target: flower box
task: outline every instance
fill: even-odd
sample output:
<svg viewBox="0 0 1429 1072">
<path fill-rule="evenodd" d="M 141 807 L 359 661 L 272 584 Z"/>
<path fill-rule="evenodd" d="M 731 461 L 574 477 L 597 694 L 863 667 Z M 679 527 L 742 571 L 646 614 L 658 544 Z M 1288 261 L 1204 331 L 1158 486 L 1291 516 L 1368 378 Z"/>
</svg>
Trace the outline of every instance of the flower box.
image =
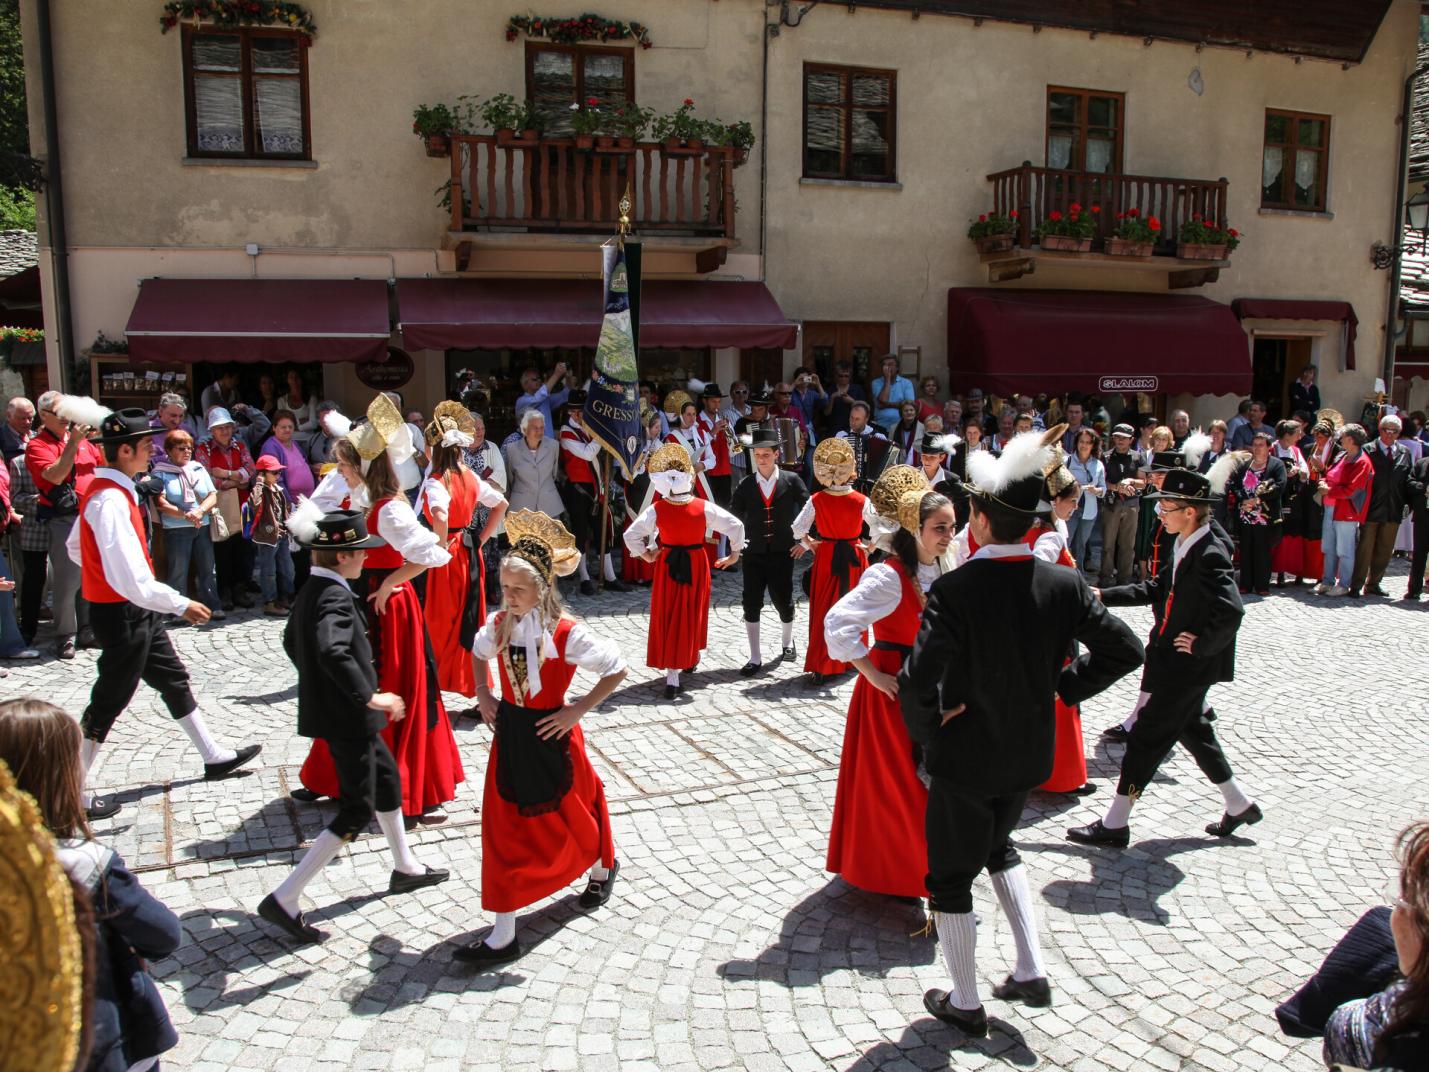
<svg viewBox="0 0 1429 1072">
<path fill-rule="evenodd" d="M 427 134 L 424 139 L 427 156 L 435 158 L 446 157 L 450 155 L 450 137 L 445 134 Z"/>
<path fill-rule="evenodd" d="M 745 164 L 748 158 L 748 149 L 735 146 L 732 160 L 732 166 L 737 168 Z"/>
<path fill-rule="evenodd" d="M 1091 248 L 1092 239 L 1065 235 L 1044 234 L 1039 237 L 1039 243 L 1043 250 L 1077 252 L 1088 252 Z"/>
<path fill-rule="evenodd" d="M 595 143 L 595 138 L 593 134 L 574 134 L 574 145 L 577 150 L 591 150 Z"/>
<path fill-rule="evenodd" d="M 1227 244 L 1183 243 L 1178 244 L 1177 255 L 1179 259 L 1204 260 L 1224 260 L 1227 253 Z"/>
<path fill-rule="evenodd" d="M 1116 237 L 1105 238 L 1104 249 L 1107 254 L 1115 256 L 1146 258 L 1153 255 L 1154 247 L 1154 241 L 1137 241 Z"/>
<path fill-rule="evenodd" d="M 613 149 L 615 145 L 615 137 L 611 135 L 599 135 L 596 139 L 596 147 L 602 151 L 609 151 Z"/>
<path fill-rule="evenodd" d="M 1007 251 L 1013 249 L 1014 236 L 1010 234 L 992 234 L 984 236 L 972 238 L 978 253 L 990 253 Z"/>
<path fill-rule="evenodd" d="M 663 150 L 666 155 L 676 156 L 685 155 L 698 155 L 703 152 L 703 139 L 690 139 L 668 138 L 663 142 Z"/>
</svg>

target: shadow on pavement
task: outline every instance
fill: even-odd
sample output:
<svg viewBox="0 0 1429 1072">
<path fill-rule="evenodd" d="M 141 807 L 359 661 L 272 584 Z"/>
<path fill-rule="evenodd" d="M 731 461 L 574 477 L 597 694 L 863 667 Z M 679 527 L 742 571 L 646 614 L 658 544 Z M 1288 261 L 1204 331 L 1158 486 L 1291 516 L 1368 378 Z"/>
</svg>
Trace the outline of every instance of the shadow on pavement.
<svg viewBox="0 0 1429 1072">
<path fill-rule="evenodd" d="M 257 963 L 266 964 L 290 954 L 294 949 L 257 917 L 236 909 L 198 909 L 181 914 L 180 920 L 190 941 L 204 948 L 206 955 L 201 967 L 208 973 L 199 982 L 192 971 L 172 960 L 156 962 L 156 979 L 175 974 L 183 987 L 185 1004 L 196 1013 L 208 1013 L 227 1008 L 244 1006 L 273 992 L 295 987 L 312 972 L 310 968 L 290 972 L 273 981 L 229 990 L 227 986 L 230 977 L 240 978 Z M 234 943 L 242 955 L 235 961 L 229 961 Z"/>
<path fill-rule="evenodd" d="M 1001 1018 L 988 1016 L 989 1033 L 987 1038 L 972 1038 L 930 1016 L 907 1026 L 897 1041 L 884 1041 L 874 1046 L 845 1068 L 842 1072 L 873 1072 L 886 1066 L 929 1068 L 955 1067 L 954 1053 L 981 1054 L 1001 1064 L 1028 1069 L 1038 1063 L 1038 1057 L 1028 1046 L 1021 1032 Z"/>
</svg>

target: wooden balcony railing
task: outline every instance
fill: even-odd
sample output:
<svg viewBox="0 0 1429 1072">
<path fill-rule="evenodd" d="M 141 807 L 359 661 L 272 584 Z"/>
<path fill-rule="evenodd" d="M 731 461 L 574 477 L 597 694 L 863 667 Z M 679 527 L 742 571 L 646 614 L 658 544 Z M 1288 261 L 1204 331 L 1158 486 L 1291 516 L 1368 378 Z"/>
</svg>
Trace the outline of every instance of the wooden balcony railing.
<svg viewBox="0 0 1429 1072">
<path fill-rule="evenodd" d="M 1180 227 L 1195 214 L 1226 227 L 1227 179 L 1205 180 L 1087 172 L 1038 167 L 1026 161 L 1021 166 L 986 176 L 994 187 L 994 212 L 1005 215 L 1018 210 L 1017 244 L 1025 248 L 1033 243 L 1037 228 L 1053 210 L 1066 214 L 1070 205 L 1079 203 L 1086 212 L 1098 205 L 1096 238 L 1098 243 L 1116 231 L 1117 214 L 1134 208 L 1144 217 L 1155 216 L 1162 225 L 1156 253 L 1173 252 Z"/>
<path fill-rule="evenodd" d="M 532 143 L 499 143 L 492 135 L 454 135 L 451 139 L 451 230 L 508 229 L 571 233 L 600 233 L 612 231 L 619 217 L 618 202 L 628 183 L 634 200 L 631 218 L 636 231 L 734 238 L 735 208 L 733 185 L 734 148 L 710 146 L 688 155 L 668 155 L 659 143 L 639 142 L 626 152 L 577 149 L 572 139 L 548 139 Z"/>
</svg>

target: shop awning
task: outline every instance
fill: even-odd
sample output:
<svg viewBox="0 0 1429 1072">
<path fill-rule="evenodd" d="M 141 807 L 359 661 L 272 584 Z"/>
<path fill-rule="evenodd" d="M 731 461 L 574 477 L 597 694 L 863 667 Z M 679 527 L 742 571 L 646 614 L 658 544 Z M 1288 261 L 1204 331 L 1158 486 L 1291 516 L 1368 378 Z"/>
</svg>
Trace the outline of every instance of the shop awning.
<svg viewBox="0 0 1429 1072">
<path fill-rule="evenodd" d="M 1141 293 L 953 288 L 949 290 L 948 353 L 951 386 L 958 390 L 979 386 L 1002 394 L 1076 391 L 1101 393 L 1124 392 L 1217 394 L 1248 392 L 1252 381 L 1249 340 L 1229 306 L 1203 298 Z"/>
<path fill-rule="evenodd" d="M 1232 301 L 1231 307 L 1240 319 L 1272 319 L 1342 321 L 1345 326 L 1345 346 L 1344 367 L 1348 370 L 1356 369 L 1354 344 L 1357 332 L 1357 318 L 1350 303 L 1339 301 L 1309 301 L 1274 299 L 1252 299 L 1242 298 Z"/>
<path fill-rule="evenodd" d="M 405 345 L 410 349 L 593 348 L 597 344 L 603 311 L 601 285 L 598 280 L 534 280 L 446 278 L 398 280 L 397 287 L 400 326 Z M 738 282 L 652 280 L 642 284 L 640 302 L 640 343 L 642 347 L 683 348 L 793 348 L 798 334 L 762 282 Z"/>
<path fill-rule="evenodd" d="M 143 362 L 375 361 L 385 358 L 390 336 L 387 283 L 383 280 L 251 279 L 144 279 L 125 330 L 132 360 Z"/>
</svg>

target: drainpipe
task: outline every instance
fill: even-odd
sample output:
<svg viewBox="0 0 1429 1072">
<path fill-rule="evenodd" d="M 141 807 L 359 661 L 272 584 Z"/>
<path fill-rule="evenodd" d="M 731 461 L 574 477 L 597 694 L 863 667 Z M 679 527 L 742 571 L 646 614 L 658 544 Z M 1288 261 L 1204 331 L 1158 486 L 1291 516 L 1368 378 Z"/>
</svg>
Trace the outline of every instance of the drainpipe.
<svg viewBox="0 0 1429 1072">
<path fill-rule="evenodd" d="M 60 359 L 60 383 L 54 387 L 62 391 L 70 392 L 74 379 L 74 346 L 62 177 L 60 139 L 57 114 L 50 4 L 48 0 L 36 0 L 36 15 L 46 158 L 45 211 L 53 277 L 53 322 L 57 328 Z"/>
<path fill-rule="evenodd" d="M 1395 327 L 1399 312 L 1399 294 L 1402 276 L 1402 252 L 1404 232 L 1404 208 L 1407 192 L 1407 175 L 1413 108 L 1414 87 L 1417 80 L 1429 70 L 1429 64 L 1419 65 L 1405 81 L 1402 95 L 1401 130 L 1398 165 L 1396 175 L 1396 191 L 1393 206 L 1393 225 L 1390 233 L 1392 246 L 1396 249 L 1390 276 L 1382 372 L 1386 391 L 1392 398 L 1396 343 Z"/>
</svg>

